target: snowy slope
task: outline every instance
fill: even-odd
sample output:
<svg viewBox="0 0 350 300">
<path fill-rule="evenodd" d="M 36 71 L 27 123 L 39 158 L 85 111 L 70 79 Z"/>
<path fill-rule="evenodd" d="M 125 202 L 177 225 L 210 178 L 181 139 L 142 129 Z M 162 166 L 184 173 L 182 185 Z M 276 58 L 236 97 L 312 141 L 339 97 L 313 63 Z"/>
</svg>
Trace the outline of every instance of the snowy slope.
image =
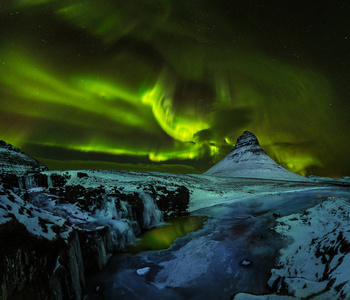
<svg viewBox="0 0 350 300">
<path fill-rule="evenodd" d="M 222 160 L 203 174 L 206 175 L 221 177 L 236 177 L 255 178 L 279 180 L 301 181 L 305 181 L 309 180 L 302 176 L 292 173 L 276 163 L 269 157 L 261 147 L 255 135 L 247 131 L 245 131 L 237 140 L 237 142 L 233 150 Z"/>
<path fill-rule="evenodd" d="M 29 203 L 14 193 L 13 191 L 4 189 L 5 188 L 0 184 L 0 225 L 10 222 L 14 217 L 34 236 L 51 240 L 56 239 L 59 237 L 66 239 L 68 238 L 72 229 L 65 224 L 66 220 L 63 218 L 37 206 L 35 203 Z"/>
<path fill-rule="evenodd" d="M 287 248 L 282 250 L 278 267 L 272 270 L 273 275 L 271 281 L 277 278 L 281 279 L 279 286 L 283 286 L 291 295 L 298 297 L 309 297 L 316 294 L 320 295 L 319 298 L 327 299 L 341 299 L 349 296 L 350 290 L 350 273 L 348 272 L 350 264 L 350 217 L 350 207 L 348 199 L 334 198 L 330 197 L 325 201 L 307 210 L 302 214 L 296 214 L 286 217 L 280 218 L 276 231 L 284 236 L 293 238 L 293 243 Z"/>
<path fill-rule="evenodd" d="M 276 267 L 271 270 L 272 274 L 268 283 L 269 287 L 275 294 L 269 295 L 255 296 L 248 294 L 239 294 L 235 296 L 234 300 L 253 299 L 284 299 L 284 295 L 292 296 L 292 299 L 350 299 L 350 274 L 349 270 L 350 262 L 350 208 L 349 199 L 330 197 L 328 199 L 301 213 L 292 214 L 279 219 L 275 231 L 291 242 L 286 248 L 282 249 Z"/>
<path fill-rule="evenodd" d="M 17 148 L 3 141 L 0 141 L 0 175 L 18 175 L 16 176 L 24 175 L 29 172 L 38 172 L 47 170 L 46 166 L 35 159 L 27 155 L 21 151 Z"/>
</svg>

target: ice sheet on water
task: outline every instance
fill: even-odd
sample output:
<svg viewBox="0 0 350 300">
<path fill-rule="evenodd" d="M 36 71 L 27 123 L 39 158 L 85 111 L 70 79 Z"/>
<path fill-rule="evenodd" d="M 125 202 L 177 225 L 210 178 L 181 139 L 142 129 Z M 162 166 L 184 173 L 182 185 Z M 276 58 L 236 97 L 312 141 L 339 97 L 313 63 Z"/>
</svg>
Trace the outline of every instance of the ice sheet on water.
<svg viewBox="0 0 350 300">
<path fill-rule="evenodd" d="M 150 271 L 150 267 L 146 267 L 138 269 L 137 268 L 136 273 L 141 276 L 145 275 Z"/>
<path fill-rule="evenodd" d="M 173 287 L 185 286 L 192 283 L 190 282 L 207 273 L 208 269 L 214 258 L 215 254 L 215 250 L 217 247 L 219 242 L 210 240 L 204 237 L 199 237 L 199 238 L 192 240 L 174 254 L 174 259 L 164 262 L 160 264 L 163 268 L 156 276 L 155 284 L 158 288 Z"/>
<path fill-rule="evenodd" d="M 240 293 L 236 295 L 235 294 L 234 300 L 296 300 L 295 297 L 286 296 L 276 295 L 255 295 L 244 293 Z"/>
</svg>

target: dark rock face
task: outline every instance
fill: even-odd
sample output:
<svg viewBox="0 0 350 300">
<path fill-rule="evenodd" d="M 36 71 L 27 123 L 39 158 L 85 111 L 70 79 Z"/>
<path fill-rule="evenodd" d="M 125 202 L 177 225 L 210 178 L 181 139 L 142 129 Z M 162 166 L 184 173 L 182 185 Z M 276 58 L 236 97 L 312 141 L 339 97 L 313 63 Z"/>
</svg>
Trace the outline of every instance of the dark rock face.
<svg viewBox="0 0 350 300">
<path fill-rule="evenodd" d="M 111 253 L 115 253 L 118 249 L 118 245 L 111 242 L 111 235 L 110 231 L 108 227 L 105 227 L 97 231 L 93 231 L 89 232 L 87 231 L 83 231 L 79 232 L 79 237 L 81 244 L 81 248 L 83 260 L 85 275 L 93 274 L 93 272 L 100 271 L 107 263 Z M 105 256 L 105 253 L 109 254 L 109 256 Z"/>
<path fill-rule="evenodd" d="M 44 239 L 39 239 L 30 234 L 23 225 L 14 218 L 9 222 L 0 225 L 0 236 L 7 242 L 0 245 L 0 274 L 2 274 L 2 278 L 0 278 L 1 288 L 0 299 L 11 299 L 14 295 L 16 299 L 80 299 L 85 291 L 85 282 L 81 253 L 79 257 L 79 240 L 77 234 L 73 232 L 68 244 L 62 239 L 51 241 Z M 75 267 L 81 272 L 76 272 Z"/>
<path fill-rule="evenodd" d="M 23 186 L 25 181 L 23 177 L 18 177 L 17 175 L 13 174 L 1 173 L 0 176 L 0 181 L 11 186 L 16 187 Z"/>
<path fill-rule="evenodd" d="M 50 175 L 50 179 L 54 187 L 63 187 L 67 182 L 70 179 L 70 175 L 66 173 L 54 173 Z"/>
<path fill-rule="evenodd" d="M 184 216 L 188 214 L 187 210 L 188 208 L 190 196 L 189 191 L 186 187 L 182 186 L 177 186 L 175 190 L 169 190 L 163 186 L 152 186 L 151 189 L 156 201 L 158 207 L 164 214 L 165 221 L 170 219 Z"/>
</svg>

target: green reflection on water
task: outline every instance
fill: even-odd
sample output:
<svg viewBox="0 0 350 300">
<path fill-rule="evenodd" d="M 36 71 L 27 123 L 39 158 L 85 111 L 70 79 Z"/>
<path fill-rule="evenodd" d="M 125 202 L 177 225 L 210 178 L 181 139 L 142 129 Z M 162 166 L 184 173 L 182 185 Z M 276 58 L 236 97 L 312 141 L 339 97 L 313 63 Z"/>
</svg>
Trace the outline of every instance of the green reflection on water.
<svg viewBox="0 0 350 300">
<path fill-rule="evenodd" d="M 125 251 L 129 253 L 138 253 L 142 251 L 153 250 L 159 250 L 169 248 L 175 240 L 176 238 L 184 236 L 193 231 L 196 231 L 202 228 L 208 217 L 204 216 L 189 216 L 169 221 L 166 225 L 155 228 L 148 231 L 141 235 L 134 244 L 126 247 Z"/>
</svg>

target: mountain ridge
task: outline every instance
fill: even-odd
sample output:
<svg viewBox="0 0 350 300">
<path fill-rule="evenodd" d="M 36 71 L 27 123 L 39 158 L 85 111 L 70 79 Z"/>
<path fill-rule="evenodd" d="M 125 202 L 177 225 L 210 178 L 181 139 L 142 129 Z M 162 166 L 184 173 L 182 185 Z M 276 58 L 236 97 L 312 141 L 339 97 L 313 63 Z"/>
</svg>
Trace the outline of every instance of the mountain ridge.
<svg viewBox="0 0 350 300">
<path fill-rule="evenodd" d="M 14 175 L 18 176 L 25 175 L 29 172 L 37 172 L 46 171 L 49 169 L 45 165 L 34 158 L 26 154 L 19 149 L 12 145 L 4 141 L 0 140 L 0 176 L 10 175 Z"/>
</svg>

